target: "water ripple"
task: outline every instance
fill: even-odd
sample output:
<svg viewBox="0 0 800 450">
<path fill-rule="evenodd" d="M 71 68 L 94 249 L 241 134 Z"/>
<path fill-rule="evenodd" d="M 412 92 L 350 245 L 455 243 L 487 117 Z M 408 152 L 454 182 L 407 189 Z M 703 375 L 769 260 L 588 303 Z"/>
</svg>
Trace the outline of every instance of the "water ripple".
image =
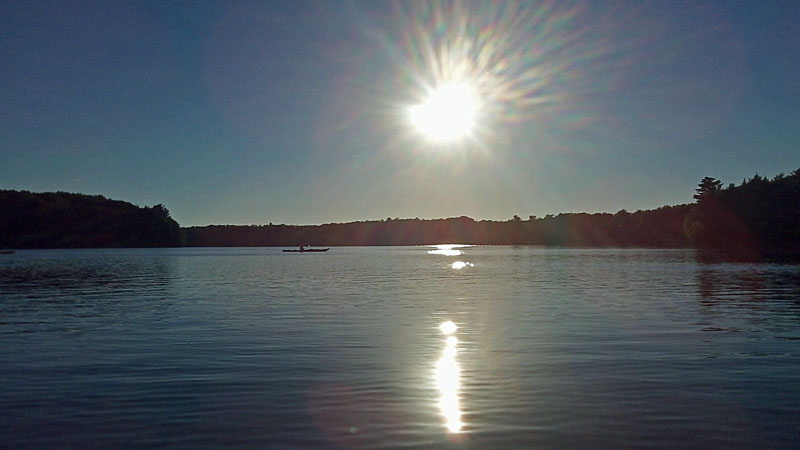
<svg viewBox="0 0 800 450">
<path fill-rule="evenodd" d="M 203 249 L 22 251 L 0 261 L 0 423 L 0 448 L 583 448 L 629 448 L 787 448 L 797 445 L 800 353 L 800 267 L 791 265 L 702 263 L 686 250 L 608 250 L 478 246 L 450 248 L 460 254 L 433 253 L 426 247 L 333 249 L 323 258 L 285 258 L 276 249 Z"/>
</svg>

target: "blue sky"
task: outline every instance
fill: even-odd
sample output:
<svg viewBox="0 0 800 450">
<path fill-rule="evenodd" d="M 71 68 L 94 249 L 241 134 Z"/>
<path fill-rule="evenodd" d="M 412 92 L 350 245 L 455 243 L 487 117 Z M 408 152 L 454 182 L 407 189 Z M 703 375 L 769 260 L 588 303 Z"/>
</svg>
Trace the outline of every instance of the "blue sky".
<svg viewBox="0 0 800 450">
<path fill-rule="evenodd" d="M 624 2 L 425 3 L 421 2 L 73 2 L 3 1 L 0 10 L 0 188 L 99 194 L 141 205 L 165 204 L 182 225 L 291 223 L 310 224 L 402 217 L 432 218 L 465 215 L 482 220 L 563 212 L 636 210 L 690 202 L 695 185 L 705 175 L 736 183 L 756 173 L 771 176 L 800 166 L 800 1 Z M 484 102 L 476 131 L 456 143 L 429 142 L 410 126 L 407 109 L 453 73 L 474 83 Z"/>
</svg>

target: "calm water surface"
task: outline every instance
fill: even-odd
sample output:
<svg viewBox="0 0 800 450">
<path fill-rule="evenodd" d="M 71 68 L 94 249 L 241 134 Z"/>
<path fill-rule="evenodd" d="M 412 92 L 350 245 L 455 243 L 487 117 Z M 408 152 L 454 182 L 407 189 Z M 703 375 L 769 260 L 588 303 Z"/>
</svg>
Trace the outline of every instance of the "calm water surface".
<svg viewBox="0 0 800 450">
<path fill-rule="evenodd" d="M 800 265 L 697 263 L 693 251 L 553 249 L 530 247 L 394 248 L 334 248 L 323 254 L 284 254 L 274 249 L 46 250 L 0 255 L 0 448 L 470 448 L 798 448 L 800 431 Z"/>
</svg>

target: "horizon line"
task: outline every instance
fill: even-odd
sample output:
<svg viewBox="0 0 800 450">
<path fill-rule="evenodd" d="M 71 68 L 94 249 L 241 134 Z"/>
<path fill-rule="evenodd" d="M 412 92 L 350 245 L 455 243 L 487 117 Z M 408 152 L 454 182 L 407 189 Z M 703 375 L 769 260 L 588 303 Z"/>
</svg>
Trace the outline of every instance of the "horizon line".
<svg viewBox="0 0 800 450">
<path fill-rule="evenodd" d="M 447 217 L 429 218 L 416 217 L 412 218 L 388 217 L 385 219 L 371 219 L 353 220 L 342 222 L 327 222 L 312 224 L 308 223 L 304 224 L 280 223 L 258 223 L 240 224 L 229 223 L 225 224 L 217 223 L 211 223 L 203 225 L 181 225 L 181 228 L 208 227 L 215 226 L 249 227 L 256 226 L 281 226 L 308 227 L 330 225 L 342 225 L 360 223 L 400 221 L 430 221 L 453 220 L 465 218 L 475 222 L 509 222 L 514 221 L 514 217 L 519 217 L 521 222 L 529 222 L 532 217 L 535 220 L 540 220 L 556 218 L 563 215 L 604 215 L 602 214 L 615 215 L 621 213 L 634 214 L 640 212 L 654 211 L 666 207 L 676 207 L 689 206 L 695 204 L 694 202 L 690 202 L 674 205 L 663 205 L 655 208 L 645 209 L 638 209 L 635 211 L 628 211 L 625 207 L 615 212 L 601 211 L 590 212 L 580 211 L 571 211 L 555 213 L 549 213 L 543 216 L 534 215 L 530 215 L 526 217 L 515 215 L 507 219 L 478 219 L 465 215 Z"/>
</svg>

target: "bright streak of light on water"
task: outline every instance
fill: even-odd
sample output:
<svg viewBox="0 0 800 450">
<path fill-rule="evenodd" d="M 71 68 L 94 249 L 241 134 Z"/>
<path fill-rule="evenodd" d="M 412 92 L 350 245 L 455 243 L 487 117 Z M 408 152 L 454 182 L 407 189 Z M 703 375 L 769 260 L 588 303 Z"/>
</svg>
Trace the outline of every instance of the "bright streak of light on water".
<svg viewBox="0 0 800 450">
<path fill-rule="evenodd" d="M 457 330 L 457 326 L 451 321 L 446 321 L 440 325 L 440 330 L 449 336 L 445 339 L 445 348 L 443 352 L 443 356 L 437 361 L 435 376 L 436 384 L 441 394 L 439 402 L 441 413 L 445 419 L 445 424 L 448 430 L 453 433 L 460 431 L 463 425 L 461 418 L 461 414 L 459 398 L 460 376 L 460 368 L 456 360 L 458 338 L 452 335 Z"/>
</svg>

